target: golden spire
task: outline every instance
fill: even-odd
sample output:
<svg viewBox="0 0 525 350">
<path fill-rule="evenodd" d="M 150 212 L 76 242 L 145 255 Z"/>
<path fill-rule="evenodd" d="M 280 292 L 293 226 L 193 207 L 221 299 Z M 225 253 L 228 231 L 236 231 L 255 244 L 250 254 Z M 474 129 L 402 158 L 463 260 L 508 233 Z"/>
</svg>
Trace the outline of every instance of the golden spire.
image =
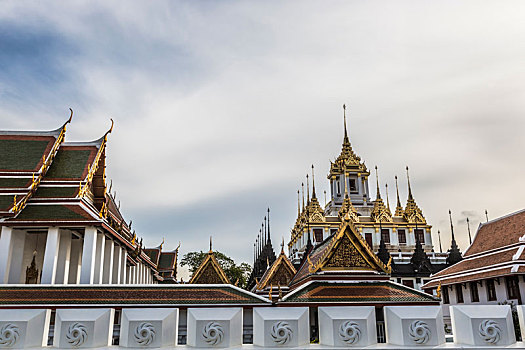
<svg viewBox="0 0 525 350">
<path fill-rule="evenodd" d="M 346 112 L 346 106 L 347 105 L 343 104 L 344 118 L 344 143 L 349 143 L 348 135 L 347 130 Z"/>
<path fill-rule="evenodd" d="M 305 207 L 304 198 L 304 183 L 301 183 L 301 187 L 302 199 L 302 210 L 303 212 Z"/>
<path fill-rule="evenodd" d="M 408 222 L 417 222 L 426 223 L 426 221 L 421 210 L 417 205 L 412 195 L 409 174 L 408 170 L 409 170 L 408 166 L 406 167 L 407 173 L 408 189 L 409 191 L 407 203 L 404 211 L 403 216 Z"/>
<path fill-rule="evenodd" d="M 378 170 L 377 166 L 375 166 L 376 178 L 376 186 L 377 190 L 376 199 L 377 200 L 381 199 L 379 183 L 378 178 Z"/>
<path fill-rule="evenodd" d="M 389 195 L 388 197 L 388 185 L 389 184 L 385 183 L 386 198 L 387 204 L 387 208 L 390 213 Z"/>
<path fill-rule="evenodd" d="M 315 198 L 316 196 L 315 190 L 314 173 L 314 166 L 312 163 L 312 198 Z"/>
<path fill-rule="evenodd" d="M 396 189 L 397 199 L 397 203 L 394 216 L 402 216 L 403 214 L 403 208 L 400 201 L 398 186 L 398 179 L 396 174 L 395 179 Z"/>
<path fill-rule="evenodd" d="M 351 220 L 355 222 L 359 221 L 357 214 L 357 212 L 354 207 L 348 194 L 346 178 L 346 172 L 345 175 L 344 188 L 345 194 L 344 199 L 340 209 L 338 215 L 341 221 L 344 220 Z"/>
</svg>

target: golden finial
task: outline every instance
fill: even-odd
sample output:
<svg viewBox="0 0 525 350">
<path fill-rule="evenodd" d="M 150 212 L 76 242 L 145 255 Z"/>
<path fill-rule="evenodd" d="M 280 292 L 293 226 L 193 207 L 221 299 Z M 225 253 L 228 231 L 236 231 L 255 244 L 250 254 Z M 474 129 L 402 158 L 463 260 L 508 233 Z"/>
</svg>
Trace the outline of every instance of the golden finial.
<svg viewBox="0 0 525 350">
<path fill-rule="evenodd" d="M 72 108 L 69 108 L 70 112 L 70 116 L 69 118 L 64 125 L 64 129 L 66 125 L 72 121 L 73 113 L 73 112 Z"/>
<path fill-rule="evenodd" d="M 164 243 L 165 243 L 165 239 L 163 236 L 163 239 L 159 247 L 160 249 L 161 251 Z"/>
<path fill-rule="evenodd" d="M 134 245 L 135 245 L 136 240 L 136 236 L 134 232 L 132 237 L 131 244 Z"/>
<path fill-rule="evenodd" d="M 347 129 L 346 114 L 346 106 L 347 105 L 343 104 L 344 118 L 344 140 L 347 141 L 348 139 Z"/>
<path fill-rule="evenodd" d="M 303 212 L 305 207 L 304 200 L 304 183 L 301 183 L 301 187 L 302 199 L 302 210 Z"/>
<path fill-rule="evenodd" d="M 176 249 L 176 251 L 178 251 L 181 245 L 181 244 L 180 240 Z"/>
<path fill-rule="evenodd" d="M 441 298 L 441 288 L 442 290 L 441 282 L 439 282 L 436 292 L 436 296 L 439 298 Z"/>
</svg>

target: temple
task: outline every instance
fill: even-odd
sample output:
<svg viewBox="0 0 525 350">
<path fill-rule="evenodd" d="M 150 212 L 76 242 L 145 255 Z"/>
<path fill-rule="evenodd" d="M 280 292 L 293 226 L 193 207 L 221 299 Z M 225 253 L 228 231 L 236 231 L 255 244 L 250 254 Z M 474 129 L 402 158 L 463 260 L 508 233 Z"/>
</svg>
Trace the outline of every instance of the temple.
<svg viewBox="0 0 525 350">
<path fill-rule="evenodd" d="M 72 110 L 70 118 L 55 131 L 0 131 L 0 147 L 2 151 L 0 159 L 0 282 L 7 284 L 115 284 L 174 283 L 176 279 L 177 250 L 170 252 L 162 252 L 162 245 L 153 249 L 145 249 L 132 227 L 131 221 L 127 223 L 120 210 L 120 203 L 107 185 L 106 176 L 106 149 L 109 136 L 113 129 L 113 120 L 110 129 L 95 141 L 85 142 L 65 142 L 66 130 L 73 116 Z"/>
</svg>

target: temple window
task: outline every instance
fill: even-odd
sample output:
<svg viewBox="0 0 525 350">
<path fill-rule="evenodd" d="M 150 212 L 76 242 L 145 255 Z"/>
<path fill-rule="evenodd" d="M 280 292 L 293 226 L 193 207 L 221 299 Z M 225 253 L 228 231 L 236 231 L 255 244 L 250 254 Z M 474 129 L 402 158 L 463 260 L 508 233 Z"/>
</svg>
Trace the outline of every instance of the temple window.
<svg viewBox="0 0 525 350">
<path fill-rule="evenodd" d="M 323 229 L 314 229 L 314 238 L 315 242 L 322 242 L 323 240 Z"/>
<path fill-rule="evenodd" d="M 494 282 L 494 280 L 490 279 L 489 281 L 488 279 L 486 284 L 487 290 L 487 297 L 488 301 L 493 301 L 497 300 L 496 292 Z"/>
<path fill-rule="evenodd" d="M 477 282 L 470 282 L 470 291 L 471 301 L 474 302 L 479 302 L 479 295 L 478 291 Z"/>
<path fill-rule="evenodd" d="M 456 284 L 455 287 L 456 291 L 456 295 L 457 303 L 464 303 L 463 293 L 462 286 L 461 284 Z"/>
<path fill-rule="evenodd" d="M 519 289 L 518 283 L 517 276 L 510 276 L 506 278 L 506 283 L 507 289 L 508 299 L 518 299 L 520 294 Z"/>
<path fill-rule="evenodd" d="M 357 190 L 356 179 L 349 179 L 349 183 L 350 191 L 353 192 L 357 192 Z"/>
<path fill-rule="evenodd" d="M 448 290 L 448 287 L 446 286 L 445 285 L 442 289 L 441 293 L 442 293 L 443 304 L 449 304 L 450 302 Z"/>
<path fill-rule="evenodd" d="M 425 244 L 424 231 L 421 229 L 416 229 L 414 230 L 416 241 L 420 240 L 418 241 L 422 244 Z"/>
<path fill-rule="evenodd" d="M 406 244 L 406 234 L 404 229 L 402 230 L 398 230 L 398 240 L 399 244 Z"/>
<path fill-rule="evenodd" d="M 373 249 L 373 245 L 372 234 L 370 232 L 366 232 L 368 233 L 365 233 L 365 240 L 371 249 L 372 247 Z"/>
<path fill-rule="evenodd" d="M 336 182 L 337 186 L 337 193 L 339 196 L 341 192 L 340 189 L 340 182 L 338 181 Z"/>
<path fill-rule="evenodd" d="M 389 244 L 390 242 L 390 233 L 389 229 L 381 229 L 381 237 L 385 244 Z"/>
</svg>

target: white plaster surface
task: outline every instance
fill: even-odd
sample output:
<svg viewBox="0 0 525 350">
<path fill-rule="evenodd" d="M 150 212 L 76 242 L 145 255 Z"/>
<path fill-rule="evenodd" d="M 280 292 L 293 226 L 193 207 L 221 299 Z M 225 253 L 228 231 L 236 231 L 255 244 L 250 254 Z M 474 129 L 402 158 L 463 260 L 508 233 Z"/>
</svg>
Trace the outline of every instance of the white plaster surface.
<svg viewBox="0 0 525 350">
<path fill-rule="evenodd" d="M 514 332 L 510 305 L 485 305 L 481 306 L 471 305 L 456 305 L 450 307 L 452 330 L 456 344 L 465 344 L 477 346 L 503 346 L 515 343 L 515 336 Z"/>
<path fill-rule="evenodd" d="M 341 307 L 318 307 L 320 344 L 328 346 L 348 346 L 361 347 L 375 344 L 377 340 L 375 309 L 373 306 L 346 306 Z"/>
<path fill-rule="evenodd" d="M 243 316 L 242 308 L 189 308 L 187 312 L 187 344 L 192 347 L 209 348 L 209 347 L 224 348 L 242 346 Z"/>
<path fill-rule="evenodd" d="M 309 324 L 309 311 L 307 307 L 278 307 L 274 308 L 254 308 L 253 315 L 253 342 L 255 346 L 272 347 L 295 347 L 308 345 L 310 343 Z"/>
<path fill-rule="evenodd" d="M 57 309 L 55 319 L 54 337 L 53 346 L 60 348 L 87 348 L 106 347 L 111 345 L 112 340 L 114 317 L 114 309 Z"/>
<path fill-rule="evenodd" d="M 20 349 L 21 348 L 42 347 L 46 345 L 49 331 L 50 310 L 44 309 L 7 310 L 0 310 L 0 347 Z"/>
<path fill-rule="evenodd" d="M 445 336 L 442 310 L 440 306 L 384 306 L 385 328 L 387 343 L 394 345 L 411 346 L 435 346 L 445 343 Z"/>
<path fill-rule="evenodd" d="M 121 317 L 120 339 L 119 344 L 123 347 L 141 347 L 145 348 L 172 347 L 176 345 L 178 330 L 178 309 L 174 308 L 152 308 L 150 309 L 123 309 Z"/>
</svg>

